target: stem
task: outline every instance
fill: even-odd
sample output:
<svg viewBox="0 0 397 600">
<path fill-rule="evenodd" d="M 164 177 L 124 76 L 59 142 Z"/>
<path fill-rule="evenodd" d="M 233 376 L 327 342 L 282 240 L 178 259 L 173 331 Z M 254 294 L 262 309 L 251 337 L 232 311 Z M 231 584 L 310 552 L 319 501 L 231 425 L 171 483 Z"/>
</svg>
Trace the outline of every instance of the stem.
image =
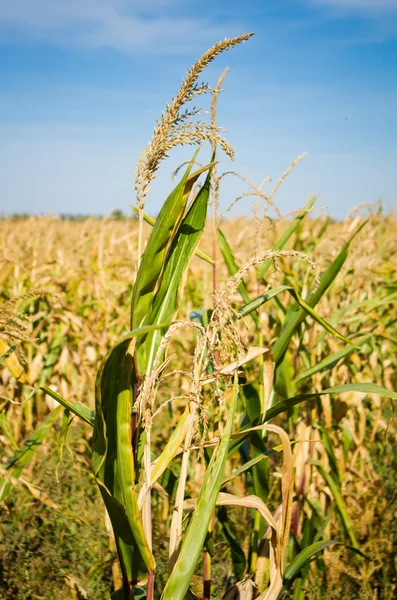
<svg viewBox="0 0 397 600">
<path fill-rule="evenodd" d="M 126 600 L 130 600 L 131 596 L 130 591 L 130 587 L 129 583 L 123 583 L 124 599 Z"/>
<path fill-rule="evenodd" d="M 138 251 L 137 266 L 137 270 L 139 269 L 141 260 L 142 253 L 143 237 L 143 231 L 144 213 L 144 209 L 139 207 L 139 218 L 138 239 Z"/>
<path fill-rule="evenodd" d="M 213 282 L 213 293 L 215 293 L 217 286 L 217 270 L 216 257 L 217 243 L 216 228 L 217 212 L 215 202 L 214 200 L 213 215 L 213 261 L 214 261 L 212 266 Z"/>
<path fill-rule="evenodd" d="M 260 515 L 258 511 L 255 511 L 254 524 L 252 535 L 251 550 L 251 560 L 250 571 L 253 575 L 255 573 L 257 568 L 258 550 L 259 535 L 260 521 Z"/>
<path fill-rule="evenodd" d="M 203 565 L 203 600 L 210 600 L 211 590 L 211 557 L 208 550 L 204 550 Z"/>
<path fill-rule="evenodd" d="M 122 587 L 124 592 L 124 596 L 125 600 L 129 600 L 130 598 L 130 582 L 128 581 L 128 577 L 125 568 L 125 566 L 122 559 L 122 555 L 119 546 L 117 538 L 115 537 L 115 541 L 119 563 L 121 568 L 122 578 Z"/>
<path fill-rule="evenodd" d="M 147 600 L 153 600 L 154 598 L 154 571 L 153 571 L 148 574 L 148 576 L 147 595 L 147 597 L 146 595 Z"/>
<path fill-rule="evenodd" d="M 139 428 L 138 413 L 134 411 L 132 415 L 131 432 L 131 445 L 133 454 L 135 460 L 138 447 L 139 435 Z M 139 396 L 140 388 L 140 378 L 135 371 L 135 382 L 133 390 L 133 403 L 134 409 L 137 400 Z"/>
<path fill-rule="evenodd" d="M 211 592 L 211 556 L 208 550 L 205 548 L 203 559 L 203 600 L 210 600 Z M 208 534 L 209 539 L 212 540 L 212 536 L 215 523 L 215 514 L 216 509 L 214 509 L 211 519 Z"/>
<path fill-rule="evenodd" d="M 150 550 L 152 550 L 152 522 L 151 499 L 151 452 L 150 448 L 151 438 L 151 431 L 148 426 L 146 429 L 146 438 L 144 452 L 144 468 L 147 488 L 142 511 L 142 516 L 144 531 Z"/>
<path fill-rule="evenodd" d="M 185 450 L 183 454 L 181 468 L 175 502 L 175 506 L 172 517 L 171 525 L 169 553 L 171 570 L 176 560 L 179 544 L 182 534 L 183 506 L 188 469 L 188 465 L 190 452 L 188 449 L 190 447 L 193 435 L 194 424 L 197 407 L 196 403 L 190 403 L 191 421 L 185 440 L 184 446 Z"/>
</svg>

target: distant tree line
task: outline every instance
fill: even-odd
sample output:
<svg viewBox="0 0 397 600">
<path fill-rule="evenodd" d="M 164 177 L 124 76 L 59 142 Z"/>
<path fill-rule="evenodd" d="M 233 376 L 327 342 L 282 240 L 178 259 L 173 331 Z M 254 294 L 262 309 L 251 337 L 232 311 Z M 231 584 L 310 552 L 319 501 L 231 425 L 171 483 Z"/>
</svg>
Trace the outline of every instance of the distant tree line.
<svg viewBox="0 0 397 600">
<path fill-rule="evenodd" d="M 89 219 L 100 219 L 104 218 L 104 215 L 97 215 L 77 213 L 62 213 L 57 216 L 60 220 L 75 221 L 83 221 Z M 34 215 L 27 213 L 13 213 L 9 215 L 0 214 L 0 220 L 4 220 L 7 219 L 15 221 L 20 221 L 28 219 L 34 216 L 49 216 L 44 214 L 38 215 Z M 137 216 L 135 213 L 129 214 L 124 213 L 121 209 L 114 209 L 109 215 L 111 219 L 118 220 L 122 220 L 129 219 L 136 220 Z"/>
</svg>

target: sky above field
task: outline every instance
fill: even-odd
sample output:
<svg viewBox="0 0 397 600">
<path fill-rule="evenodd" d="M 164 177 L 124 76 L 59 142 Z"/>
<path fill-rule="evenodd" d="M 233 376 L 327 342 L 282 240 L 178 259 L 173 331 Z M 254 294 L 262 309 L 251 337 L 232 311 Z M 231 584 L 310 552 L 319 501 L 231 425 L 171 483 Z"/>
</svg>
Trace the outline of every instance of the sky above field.
<svg viewBox="0 0 397 600">
<path fill-rule="evenodd" d="M 381 199 L 393 206 L 397 205 L 397 0 L 77 0 L 0 0 L 0 213 L 81 213 L 104 214 L 116 208 L 127 212 L 134 201 L 134 173 L 139 154 L 150 140 L 155 120 L 175 93 L 186 70 L 213 42 L 253 30 L 256 34 L 250 41 L 218 58 L 202 77 L 213 86 L 226 65 L 230 67 L 219 102 L 218 121 L 236 151 L 235 164 L 221 157 L 220 169 L 238 171 L 257 184 L 268 175 L 276 181 L 296 156 L 305 151 L 309 154 L 287 179 L 275 198 L 284 214 L 300 207 L 314 194 L 334 217 L 341 218 L 355 205 Z M 155 215 L 172 185 L 170 174 L 179 163 L 192 155 L 191 147 L 171 152 L 169 162 L 164 163 L 149 195 L 148 210 Z M 234 177 L 224 178 L 221 191 L 223 209 L 244 189 Z M 235 214 L 250 214 L 253 200 L 247 198 L 235 206 Z M 201 150 L 201 161 L 208 157 L 208 149 Z"/>
</svg>

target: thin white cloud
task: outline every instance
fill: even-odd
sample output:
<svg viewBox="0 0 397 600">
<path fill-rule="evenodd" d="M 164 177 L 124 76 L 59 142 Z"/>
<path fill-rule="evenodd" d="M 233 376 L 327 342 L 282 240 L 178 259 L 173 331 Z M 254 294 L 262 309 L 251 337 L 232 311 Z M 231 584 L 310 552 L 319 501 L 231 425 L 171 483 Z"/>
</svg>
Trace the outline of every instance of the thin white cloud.
<svg viewBox="0 0 397 600">
<path fill-rule="evenodd" d="M 225 37 L 224 33 L 208 19 L 173 16 L 173 6 L 180 4 L 177 0 L 133 0 L 0 0 L 0 22 L 2 35 L 9 39 L 17 34 L 27 41 L 37 39 L 65 46 L 84 48 L 114 48 L 126 51 L 183 51 L 194 46 L 199 36 L 199 42 Z"/>
<path fill-rule="evenodd" d="M 309 0 L 311 5 L 338 9 L 342 11 L 357 12 L 373 14 L 377 14 L 395 12 L 397 11 L 397 0 Z"/>
</svg>

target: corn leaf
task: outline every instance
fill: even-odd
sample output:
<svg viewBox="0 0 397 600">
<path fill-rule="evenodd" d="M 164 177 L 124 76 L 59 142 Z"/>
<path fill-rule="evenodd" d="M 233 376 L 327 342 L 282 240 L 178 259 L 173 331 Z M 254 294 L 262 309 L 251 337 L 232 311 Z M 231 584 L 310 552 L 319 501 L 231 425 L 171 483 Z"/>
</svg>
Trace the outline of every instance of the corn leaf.
<svg viewBox="0 0 397 600">
<path fill-rule="evenodd" d="M 150 314 L 154 291 L 164 265 L 166 253 L 175 231 L 183 216 L 187 200 L 185 193 L 185 188 L 194 160 L 195 156 L 187 169 L 182 179 L 163 204 L 142 257 L 132 294 L 131 307 L 131 330 L 139 327 L 144 322 L 149 325 L 148 318 Z"/>
<path fill-rule="evenodd" d="M 310 561 L 312 557 L 321 552 L 328 547 L 332 545 L 343 545 L 341 542 L 333 540 L 327 540 L 325 541 L 320 541 L 316 542 L 305 548 L 295 556 L 295 557 L 285 570 L 284 575 L 284 581 L 292 582 L 294 578 L 298 576 L 303 567 Z"/>
<path fill-rule="evenodd" d="M 266 413 L 265 418 L 265 422 L 284 412 L 296 405 L 313 398 L 328 394 L 338 394 L 351 391 L 355 391 L 375 394 L 392 399 L 397 399 L 397 393 L 389 390 L 375 383 L 353 383 L 332 387 L 322 391 L 299 395 L 295 397 L 284 400 L 271 407 Z"/>
<path fill-rule="evenodd" d="M 195 253 L 196 256 L 211 265 L 214 265 L 214 261 L 209 255 L 202 251 L 198 249 Z M 145 213 L 144 213 L 143 217 L 145 222 L 149 224 L 152 228 L 157 220 Z M 136 206 L 131 206 L 135 213 L 139 215 L 139 210 Z M 210 164 L 203 168 L 203 170 L 200 170 L 200 174 L 206 169 L 212 165 Z M 195 173 L 190 176 L 188 180 L 192 177 L 198 175 Z M 216 163 L 211 163 L 214 164 Z"/>
<path fill-rule="evenodd" d="M 318 372 L 324 371 L 327 369 L 331 369 L 342 359 L 348 356 L 354 352 L 356 348 L 352 347 L 346 347 L 341 350 L 328 355 L 327 357 L 317 363 L 316 365 L 300 374 L 295 379 L 295 384 L 313 375 Z M 356 347 L 361 348 L 366 342 L 372 338 L 372 335 L 367 335 L 356 341 L 355 344 Z"/>
<path fill-rule="evenodd" d="M 152 323 L 156 325 L 162 322 L 171 320 L 177 311 L 179 291 L 185 270 L 202 234 L 205 224 L 210 189 L 211 173 L 210 171 L 204 184 L 193 201 L 186 215 L 182 220 L 175 234 L 168 252 L 164 269 L 159 288 L 154 298 L 153 303 Z M 163 334 L 160 329 L 148 336 L 146 353 L 147 357 L 147 372 L 150 373 L 154 362 L 155 356 Z"/>
<path fill-rule="evenodd" d="M 252 421 L 255 419 L 262 420 L 263 416 L 263 411 L 258 391 L 252 383 L 241 387 L 240 392 L 243 399 L 246 414 L 248 419 Z M 263 499 L 267 498 L 269 491 L 268 475 L 267 468 L 268 470 L 267 462 L 258 461 L 261 463 L 252 465 L 252 476 L 254 491 L 255 495 Z M 266 447 L 260 431 L 254 431 L 250 438 L 250 452 L 253 460 L 259 457 L 263 458 L 266 452 Z"/>
<path fill-rule="evenodd" d="M 24 469 L 31 461 L 36 451 L 41 445 L 63 409 L 61 406 L 56 408 L 26 440 L 21 447 L 16 453 L 8 462 L 6 468 L 10 473 L 5 475 L 0 484 L 0 502 L 4 501 L 8 496 L 13 486 L 10 479 L 18 479 Z"/>
<path fill-rule="evenodd" d="M 273 251 L 281 250 L 285 245 L 298 228 L 302 220 L 308 213 L 316 201 L 316 198 L 312 198 L 294 220 L 290 226 L 283 234 L 275 245 Z M 267 260 L 258 268 L 257 273 L 257 278 L 259 279 L 263 278 L 266 272 L 272 264 L 272 260 Z"/>
<path fill-rule="evenodd" d="M 80 418 L 92 427 L 94 427 L 95 419 L 95 411 L 86 406 L 79 402 L 73 403 L 66 400 L 62 397 L 56 392 L 46 385 L 42 385 L 40 388 L 41 390 L 61 404 L 65 408 Z"/>
<path fill-rule="evenodd" d="M 164 472 L 178 452 L 181 445 L 185 437 L 187 429 L 189 426 L 191 413 L 188 407 L 179 420 L 177 425 L 171 435 L 162 453 L 152 466 L 151 479 L 153 485 Z"/>
<path fill-rule="evenodd" d="M 267 458 L 275 453 L 274 451 L 267 451 L 267 452 L 259 454 L 231 473 L 222 481 L 222 486 L 226 485 L 229 482 L 236 477 L 239 476 L 245 472 L 252 469 L 256 465 L 263 460 Z"/>
<path fill-rule="evenodd" d="M 220 249 L 229 274 L 231 276 L 235 275 L 239 271 L 239 266 L 236 261 L 234 256 L 225 236 L 222 231 L 218 227 L 217 232 L 218 241 Z M 237 288 L 244 302 L 247 304 L 251 303 L 251 299 L 244 281 L 241 281 Z M 260 323 L 259 318 L 254 309 L 250 313 L 253 320 L 257 328 L 260 329 Z"/>
<path fill-rule="evenodd" d="M 357 540 L 352 522 L 349 515 L 344 501 L 340 490 L 338 486 L 335 482 L 333 478 L 326 472 L 320 462 L 315 460 L 309 461 L 316 466 L 319 472 L 330 489 L 335 501 L 337 508 L 347 532 L 351 540 L 353 547 L 357 549 L 359 548 L 359 544 Z"/>
<path fill-rule="evenodd" d="M 195 253 L 196 256 L 211 265 L 214 265 L 214 261 L 209 255 L 202 251 L 198 249 Z M 145 222 L 152 226 L 155 224 L 156 220 L 152 217 L 145 213 L 144 213 L 143 217 Z M 133 207 L 134 212 L 139 213 L 139 212 L 138 208 L 133 206 L 132 209 Z"/>
<path fill-rule="evenodd" d="M 93 442 L 92 468 L 113 527 L 122 568 L 124 583 L 135 582 L 154 568 L 154 560 L 144 533 L 135 486 L 136 465 L 131 442 L 133 393 L 136 377 L 134 360 L 135 338 L 146 335 L 156 326 L 145 326 L 132 331 L 110 350 L 102 361 L 98 371 L 96 383 L 96 408 Z"/>
<path fill-rule="evenodd" d="M 229 545 L 233 567 L 234 575 L 239 582 L 244 577 L 246 566 L 246 559 L 245 554 L 232 531 L 228 516 L 226 507 L 220 506 L 218 509 L 217 516 L 218 520 L 221 524 L 222 528 L 222 532 L 226 540 Z"/>
<path fill-rule="evenodd" d="M 286 291 L 290 293 L 302 309 L 312 317 L 316 321 L 328 332 L 340 339 L 356 348 L 358 347 L 350 340 L 341 334 L 331 325 L 316 313 L 309 303 L 304 301 L 295 289 L 291 286 L 287 286 L 280 286 L 262 295 L 255 299 L 247 305 L 241 308 L 238 312 L 239 316 L 244 316 L 250 313 L 271 298 L 282 292 Z M 277 345 L 277 341 L 274 347 L 275 349 Z"/>
<path fill-rule="evenodd" d="M 317 290 L 312 294 L 305 301 L 310 308 L 314 308 L 333 282 L 340 271 L 348 255 L 349 249 L 351 244 L 354 239 L 362 229 L 366 223 L 365 221 L 354 233 L 338 255 L 322 276 L 320 280 L 320 284 Z M 274 357 L 276 364 L 280 363 L 284 355 L 292 336 L 301 322 L 304 321 L 308 313 L 303 307 L 298 312 L 290 315 L 284 323 L 282 331 L 273 348 Z"/>
<path fill-rule="evenodd" d="M 295 406 L 308 400 L 328 394 L 338 394 L 346 392 L 355 391 L 375 394 L 392 399 L 397 400 L 397 393 L 389 390 L 375 383 L 353 383 L 334 387 L 318 392 L 303 394 L 279 402 L 267 410 L 263 422 L 267 422 L 280 414 L 289 410 Z M 239 431 L 234 434 L 229 446 L 229 458 L 253 433 L 257 431 L 262 427 L 262 421 L 261 417 L 257 417 L 250 422 L 244 425 Z"/>
</svg>

